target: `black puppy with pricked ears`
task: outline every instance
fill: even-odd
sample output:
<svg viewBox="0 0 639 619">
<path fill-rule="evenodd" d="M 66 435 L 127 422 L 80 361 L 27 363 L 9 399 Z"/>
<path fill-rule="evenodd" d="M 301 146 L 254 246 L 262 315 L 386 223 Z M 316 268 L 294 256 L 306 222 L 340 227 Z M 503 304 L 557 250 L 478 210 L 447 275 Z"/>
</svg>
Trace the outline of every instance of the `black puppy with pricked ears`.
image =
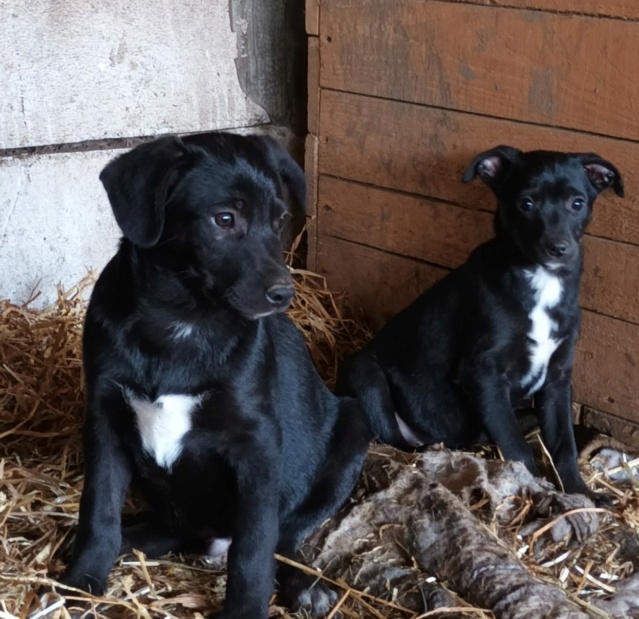
<svg viewBox="0 0 639 619">
<path fill-rule="evenodd" d="M 538 473 L 531 453 L 513 409 L 521 402 L 532 397 L 544 442 L 551 453 L 565 491 L 593 496 L 579 473 L 571 410 L 571 375 L 580 319 L 578 296 L 582 264 L 582 239 L 597 194 L 609 187 L 623 197 L 623 180 L 614 165 L 595 154 L 572 154 L 543 151 L 524 152 L 508 146 L 499 146 L 477 155 L 463 176 L 464 183 L 480 177 L 496 194 L 495 237 L 472 251 L 466 263 L 450 273 L 387 323 L 368 346 L 343 362 L 338 381 L 338 393 L 359 397 L 373 433 L 382 441 L 405 449 L 442 442 L 451 447 L 464 447 L 489 439 L 497 444 L 507 459 L 523 461 L 531 472 Z"/>
<path fill-rule="evenodd" d="M 269 138 L 220 133 L 188 138 L 165 137 L 138 147 L 109 163 L 100 176 L 124 236 L 118 251 L 97 280 L 86 317 L 83 344 L 87 405 L 84 433 L 85 479 L 73 557 L 60 583 L 101 595 L 116 557 L 136 547 L 151 556 L 198 547 L 215 554 L 228 547 L 228 578 L 224 619 L 266 618 L 276 575 L 274 552 L 293 558 L 307 533 L 338 509 L 352 491 L 362 466 L 370 436 L 357 401 L 332 395 L 314 369 L 302 335 L 284 314 L 293 296 L 293 281 L 285 264 L 279 235 L 289 210 L 282 196 L 283 183 L 300 208 L 305 206 L 305 175 L 281 146 Z M 284 603 L 319 617 L 327 613 L 337 596 L 322 584 L 284 564 L 276 571 Z M 146 522 L 121 529 L 121 511 L 130 480 L 136 483 L 152 510 Z"/>
</svg>

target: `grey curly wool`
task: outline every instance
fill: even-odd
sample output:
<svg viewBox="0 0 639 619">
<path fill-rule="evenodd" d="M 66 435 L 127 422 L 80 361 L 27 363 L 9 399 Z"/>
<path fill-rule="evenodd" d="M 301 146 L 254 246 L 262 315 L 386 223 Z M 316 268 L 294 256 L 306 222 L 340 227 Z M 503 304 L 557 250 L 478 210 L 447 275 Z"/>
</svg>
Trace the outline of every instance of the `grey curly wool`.
<svg viewBox="0 0 639 619">
<path fill-rule="evenodd" d="M 397 601 L 406 607 L 429 610 L 460 605 L 448 591 L 427 577 L 433 575 L 473 606 L 491 610 L 498 619 L 589 618 L 558 588 L 537 580 L 520 560 L 465 506 L 473 494 L 483 500 L 496 519 L 506 522 L 514 516 L 517 497 L 531 500 L 533 514 L 544 517 L 554 512 L 551 507 L 592 509 L 592 502 L 575 494 L 567 507 L 549 483 L 534 479 L 522 464 L 485 460 L 465 453 L 431 450 L 417 456 L 395 453 L 390 457 L 386 448 L 375 448 L 382 451 L 370 455 L 365 468 L 365 497 L 343 513 L 340 521 L 328 522 L 309 544 L 321 549 L 314 563 L 332 578 L 342 578 L 353 587 L 365 583 L 370 594 Z M 559 520 L 557 533 L 571 531 L 577 540 L 597 531 L 597 514 L 588 513 Z"/>
<path fill-rule="evenodd" d="M 446 579 L 451 587 L 469 601 L 478 606 L 491 609 L 499 619 L 550 619 L 585 618 L 589 617 L 572 604 L 559 589 L 537 581 L 515 556 L 482 527 L 474 516 L 449 490 L 438 484 L 424 492 L 419 509 L 423 513 L 409 520 L 409 526 L 413 532 L 412 543 L 413 556 L 424 570 L 435 573 Z"/>
</svg>

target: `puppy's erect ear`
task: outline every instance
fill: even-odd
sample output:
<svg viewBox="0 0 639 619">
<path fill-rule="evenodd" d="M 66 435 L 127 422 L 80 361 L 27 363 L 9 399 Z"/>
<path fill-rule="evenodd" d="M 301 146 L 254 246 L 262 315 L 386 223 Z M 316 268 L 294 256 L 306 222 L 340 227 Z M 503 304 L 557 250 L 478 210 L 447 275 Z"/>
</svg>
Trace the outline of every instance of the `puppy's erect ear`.
<svg viewBox="0 0 639 619">
<path fill-rule="evenodd" d="M 462 182 L 466 183 L 472 181 L 478 176 L 492 189 L 495 189 L 500 183 L 512 165 L 521 155 L 521 151 L 509 146 L 501 145 L 483 152 L 476 156 L 465 172 L 462 177 Z"/>
<path fill-rule="evenodd" d="M 100 178 L 105 188 L 117 222 L 126 238 L 136 245 L 145 248 L 155 245 L 161 236 L 164 225 L 165 213 L 165 205 L 178 178 L 178 169 L 186 165 L 189 160 L 186 147 L 178 137 L 168 136 L 141 145 L 111 161 L 100 174 Z"/>
<path fill-rule="evenodd" d="M 276 140 L 269 136 L 261 136 L 259 139 L 264 146 L 265 150 L 270 162 L 278 173 L 282 181 L 287 187 L 290 195 L 296 206 L 302 213 L 306 213 L 306 181 L 304 173 L 300 166 L 296 163 L 284 147 Z"/>
<path fill-rule="evenodd" d="M 624 187 L 623 180 L 619 172 L 615 166 L 595 153 L 586 153 L 579 155 L 583 163 L 587 175 L 591 183 L 598 193 L 610 187 L 611 187 L 618 196 L 624 197 Z"/>
</svg>

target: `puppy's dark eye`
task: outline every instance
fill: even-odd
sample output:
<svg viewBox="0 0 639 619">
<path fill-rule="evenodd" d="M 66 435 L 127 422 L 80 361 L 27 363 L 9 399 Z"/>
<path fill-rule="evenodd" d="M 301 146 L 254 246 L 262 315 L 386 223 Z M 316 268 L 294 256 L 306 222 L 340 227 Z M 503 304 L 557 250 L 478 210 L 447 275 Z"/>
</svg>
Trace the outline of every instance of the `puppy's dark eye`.
<svg viewBox="0 0 639 619">
<path fill-rule="evenodd" d="M 519 205 L 520 210 L 524 211 L 525 212 L 529 212 L 533 210 L 534 206 L 534 201 L 530 198 L 524 198 L 520 200 Z"/>
<path fill-rule="evenodd" d="M 213 218 L 215 223 L 219 227 L 224 229 L 228 229 L 233 227 L 235 223 L 235 219 L 233 214 L 226 212 L 216 214 Z"/>
<path fill-rule="evenodd" d="M 585 205 L 585 201 L 581 198 L 576 198 L 578 199 L 573 200 L 571 204 L 571 208 L 575 211 L 579 211 L 583 209 Z"/>
</svg>

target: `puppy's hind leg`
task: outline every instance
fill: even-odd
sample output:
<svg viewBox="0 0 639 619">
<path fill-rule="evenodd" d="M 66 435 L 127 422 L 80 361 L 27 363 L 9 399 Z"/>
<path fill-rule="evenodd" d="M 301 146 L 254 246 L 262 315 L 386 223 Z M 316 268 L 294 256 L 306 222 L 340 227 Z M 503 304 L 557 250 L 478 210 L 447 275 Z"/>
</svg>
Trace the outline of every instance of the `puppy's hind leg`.
<svg viewBox="0 0 639 619">
<path fill-rule="evenodd" d="M 371 432 L 382 442 L 405 449 L 414 447 L 405 437 L 400 428 L 386 377 L 382 369 L 366 351 L 360 351 L 344 360 L 339 369 L 336 390 L 337 395 L 354 397 L 358 399 L 365 415 Z"/>
<path fill-rule="evenodd" d="M 340 404 L 340 418 L 334 428 L 330 443 L 331 449 L 321 474 L 312 487 L 304 502 L 282 522 L 277 551 L 279 555 L 298 561 L 298 550 L 307 535 L 333 514 L 345 503 L 355 487 L 363 465 L 371 437 L 358 404 L 355 400 L 343 398 Z M 337 601 L 337 594 L 316 577 L 287 564 L 279 562 L 277 569 L 277 579 L 284 604 L 294 610 L 301 610 L 312 617 L 322 617 L 329 613 L 331 608 Z"/>
</svg>

